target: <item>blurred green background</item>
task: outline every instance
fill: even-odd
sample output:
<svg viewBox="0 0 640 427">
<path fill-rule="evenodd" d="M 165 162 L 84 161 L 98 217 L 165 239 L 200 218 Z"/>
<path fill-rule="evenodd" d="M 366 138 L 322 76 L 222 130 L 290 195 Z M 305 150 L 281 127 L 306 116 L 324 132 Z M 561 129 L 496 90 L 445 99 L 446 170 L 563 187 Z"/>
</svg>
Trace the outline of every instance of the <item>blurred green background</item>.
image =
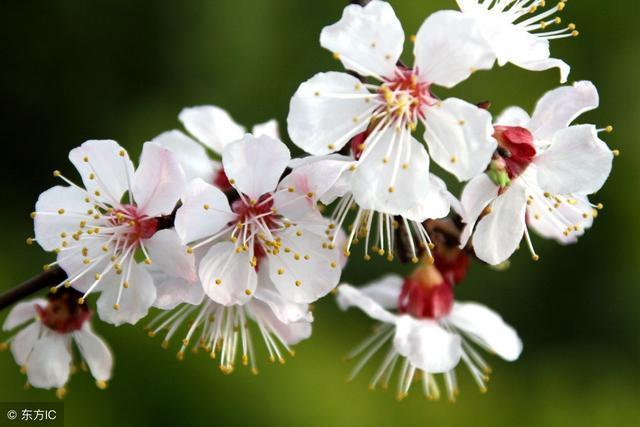
<svg viewBox="0 0 640 427">
<path fill-rule="evenodd" d="M 526 345 L 520 361 L 511 365 L 490 357 L 495 372 L 486 395 L 480 394 L 465 370 L 460 370 L 462 394 L 456 404 L 426 402 L 418 386 L 404 402 L 396 403 L 393 392 L 369 392 L 366 385 L 375 363 L 351 384 L 344 383 L 352 364 L 342 362 L 341 357 L 369 331 L 372 323 L 359 312 L 340 313 L 331 297 L 317 304 L 314 337 L 296 348 L 298 355 L 283 366 L 272 366 L 262 358 L 258 378 L 241 369 L 231 376 L 223 376 L 205 354 L 178 362 L 173 351 L 164 351 L 138 327 L 96 326 L 117 353 L 114 378 L 106 392 L 97 389 L 87 374 L 73 376 L 65 402 L 67 426 L 234 425 L 387 426 L 391 425 L 562 426 L 629 426 L 640 422 L 640 276 L 638 268 L 640 153 L 639 32 L 633 11 L 636 1 L 571 0 L 563 13 L 564 22 L 577 22 L 580 38 L 553 42 L 553 53 L 573 66 L 571 80 L 591 79 L 601 91 L 601 108 L 580 120 L 617 128 L 604 139 L 623 152 L 605 189 L 593 199 L 606 205 L 594 227 L 577 246 L 565 247 L 534 239 L 542 260 L 535 265 L 524 252 L 516 255 L 510 270 L 500 273 L 476 266 L 458 290 L 458 299 L 480 301 L 499 311 L 518 330 Z M 91 138 L 113 138 L 138 155 L 143 142 L 161 132 L 179 126 L 177 115 L 182 107 L 210 103 L 225 107 L 239 122 L 248 125 L 274 117 L 284 124 L 290 98 L 299 83 L 320 71 L 341 69 L 318 44 L 320 28 L 340 18 L 343 0 L 126 1 L 5 1 L 0 8 L 0 97 L 0 137 L 5 162 L 0 257 L 0 292 L 35 274 L 50 256 L 23 243 L 33 230 L 29 214 L 39 193 L 55 183 L 50 171 L 57 168 L 74 175 L 66 157 L 68 150 Z M 472 102 L 492 100 L 494 114 L 514 102 L 530 110 L 538 96 L 558 84 L 558 72 L 531 73 L 509 66 L 489 72 L 479 72 L 453 92 Z M 24 379 L 8 352 L 0 354 L 0 401 L 55 401 L 54 392 L 23 390 Z M 408 35 L 416 32 L 425 16 L 438 9 L 456 7 L 453 0 L 392 0 Z M 369 263 L 353 258 L 344 279 L 359 285 L 398 264 Z"/>
</svg>

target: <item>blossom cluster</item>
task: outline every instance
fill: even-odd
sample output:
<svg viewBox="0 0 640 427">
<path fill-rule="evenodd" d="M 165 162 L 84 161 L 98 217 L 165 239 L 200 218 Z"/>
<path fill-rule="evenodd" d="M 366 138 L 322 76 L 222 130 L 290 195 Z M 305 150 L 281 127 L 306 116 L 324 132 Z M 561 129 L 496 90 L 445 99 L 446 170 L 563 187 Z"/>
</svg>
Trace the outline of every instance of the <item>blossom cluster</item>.
<svg viewBox="0 0 640 427">
<path fill-rule="evenodd" d="M 62 396 L 71 371 L 73 342 L 98 385 L 103 388 L 112 375 L 112 355 L 106 344 L 91 331 L 89 302 L 95 294 L 99 320 L 115 325 L 139 323 L 153 307 L 156 314 L 146 325 L 149 336 L 161 336 L 163 348 L 175 344 L 179 360 L 189 351 L 209 353 L 223 373 L 231 373 L 239 363 L 258 373 L 257 353 L 266 352 L 270 360 L 282 363 L 294 345 L 311 336 L 313 316 L 309 305 L 333 291 L 341 308 L 357 307 L 380 324 L 349 356 L 360 357 L 352 376 L 386 346 L 386 352 L 369 385 L 387 387 L 396 372 L 398 398 L 405 397 L 413 383 L 421 381 L 427 398 L 439 398 L 441 386 L 451 400 L 458 394 L 456 367 L 462 363 L 484 392 L 490 367 L 477 350 L 482 348 L 510 362 L 518 359 L 523 345 L 515 330 L 484 305 L 455 301 L 455 293 L 473 259 L 487 265 L 504 266 L 523 241 L 537 262 L 529 230 L 563 244 L 574 243 L 592 225 L 600 207 L 587 198 L 605 185 L 615 153 L 599 137 L 612 128 L 573 123 L 582 113 L 597 108 L 600 96 L 588 80 L 561 86 L 543 95 L 531 114 L 514 106 L 493 117 L 487 104 L 437 96 L 438 88 L 452 88 L 479 71 L 510 63 L 531 72 L 559 68 L 561 84 L 567 82 L 570 66 L 550 55 L 549 41 L 578 35 L 574 24 L 562 26 L 559 15 L 566 3 L 547 6 L 543 0 L 458 0 L 459 10 L 438 11 L 427 18 L 412 38 L 414 64 L 408 65 L 400 60 L 406 36 L 390 3 L 373 0 L 366 5 L 347 5 L 339 21 L 322 29 L 320 42 L 346 70 L 321 72 L 300 85 L 291 100 L 287 123 L 288 137 L 309 156 L 293 159 L 274 120 L 246 129 L 216 105 L 185 108 L 178 117 L 185 130 L 168 130 L 144 144 L 137 169 L 125 149 L 113 140 L 91 140 L 72 150 L 68 157 L 80 176 L 81 184 L 55 170 L 54 175 L 64 183 L 41 193 L 33 213 L 35 237 L 29 239 L 57 256 L 44 270 L 62 269 L 65 277 L 51 286 L 49 297 L 16 304 L 3 325 L 6 332 L 31 322 L 5 341 L 33 387 L 56 388 Z M 341 272 L 355 249 L 368 261 L 377 256 L 416 265 L 407 278 L 391 273 L 361 288 L 340 283 Z M 429 170 L 432 162 L 465 185 L 459 198 L 448 191 L 445 181 Z"/>
</svg>

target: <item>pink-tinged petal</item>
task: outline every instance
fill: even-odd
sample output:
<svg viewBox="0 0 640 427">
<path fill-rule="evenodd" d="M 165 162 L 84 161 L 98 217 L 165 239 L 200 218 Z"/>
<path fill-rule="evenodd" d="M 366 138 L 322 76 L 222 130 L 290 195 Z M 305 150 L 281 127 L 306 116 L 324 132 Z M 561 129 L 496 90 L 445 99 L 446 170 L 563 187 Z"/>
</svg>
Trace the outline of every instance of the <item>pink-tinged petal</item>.
<svg viewBox="0 0 640 427">
<path fill-rule="evenodd" d="M 177 157 L 172 151 L 152 142 L 148 142 L 144 145 L 139 167 L 135 174 L 133 186 L 133 194 L 139 212 L 151 217 L 171 214 L 175 208 L 186 185 L 186 179 Z"/>
<path fill-rule="evenodd" d="M 416 36 L 414 51 L 416 57 L 415 66 L 418 70 L 421 81 L 450 88 L 465 80 L 476 70 L 492 68 L 495 58 L 490 48 L 481 36 L 474 20 L 456 11 L 445 10 L 434 13 L 427 18 L 420 28 Z"/>
<path fill-rule="evenodd" d="M 216 153 L 222 153 L 225 146 L 229 143 L 241 139 L 246 132 L 245 128 L 237 124 L 225 110 L 215 106 L 197 106 L 183 109 L 179 115 L 179 119 L 183 124 L 188 132 Z"/>
<path fill-rule="evenodd" d="M 521 354 L 523 345 L 515 330 L 503 321 L 499 315 L 485 306 L 473 303 L 455 303 L 452 311 L 447 318 L 447 321 L 487 349 L 508 361 L 515 361 Z"/>
<path fill-rule="evenodd" d="M 369 93 L 362 82 L 355 77 L 345 73 L 332 72 L 318 74 L 300 85 L 291 100 L 289 114 L 287 120 L 289 135 L 293 143 L 308 153 L 315 155 L 324 155 L 341 149 L 351 138 L 365 130 L 369 124 L 372 112 L 376 105 L 372 100 L 377 96 Z"/>
<path fill-rule="evenodd" d="M 255 293 L 255 298 L 268 305 L 275 316 L 281 323 L 289 324 L 302 321 L 309 322 L 313 322 L 313 316 L 309 309 L 308 304 L 294 303 L 286 299 L 278 292 L 269 275 L 268 267 L 264 265 L 265 268 L 261 268 L 258 272 L 258 279 L 259 285 Z"/>
<path fill-rule="evenodd" d="M 491 115 L 485 110 L 456 98 L 450 98 L 431 107 L 425 108 L 425 132 L 424 137 L 429 149 L 429 153 L 432 159 L 445 170 L 455 175 L 458 180 L 463 181 L 471 179 L 485 171 L 497 146 L 497 142 L 492 136 L 494 131 L 491 121 Z"/>
<path fill-rule="evenodd" d="M 492 265 L 497 265 L 507 260 L 519 245 L 524 233 L 526 204 L 527 200 L 525 188 L 516 181 L 512 181 L 511 186 L 491 203 L 491 211 L 478 222 L 473 237 L 473 247 L 478 258 Z"/>
<path fill-rule="evenodd" d="M 168 274 L 174 276 L 179 277 L 192 282 L 198 279 L 195 264 L 195 257 L 191 254 L 187 253 L 187 247 L 183 245 L 175 230 L 171 229 L 157 231 L 151 238 L 145 240 L 144 244 L 153 263 L 156 267 Z"/>
<path fill-rule="evenodd" d="M 175 228 L 178 235 L 183 243 L 190 243 L 208 237 L 212 236 L 222 230 L 232 220 L 237 216 L 231 210 L 228 200 L 222 191 L 212 185 L 205 182 L 200 179 L 197 179 L 188 184 L 181 198 L 182 202 L 182 206 L 177 211 L 175 222 Z"/>
<path fill-rule="evenodd" d="M 446 217 L 450 211 L 451 207 L 459 203 L 455 197 L 446 189 L 446 184 L 439 178 L 433 174 L 430 174 L 429 189 L 427 195 L 422 198 L 418 204 L 404 214 L 406 219 L 418 222 L 422 222 L 428 219 L 436 219 Z"/>
<path fill-rule="evenodd" d="M 98 200 L 103 200 L 113 205 L 119 203 L 124 193 L 129 191 L 134 169 L 132 163 L 124 149 L 113 140 L 90 140 L 70 151 L 69 158 L 81 176 L 85 188 Z"/>
<path fill-rule="evenodd" d="M 33 300 L 17 303 L 11 310 L 5 320 L 3 327 L 3 331 L 9 331 L 14 329 L 28 321 L 33 321 L 36 317 L 36 311 L 35 306 L 46 307 L 47 301 L 41 298 L 38 298 Z"/>
<path fill-rule="evenodd" d="M 423 145 L 413 138 L 408 130 L 398 132 L 393 128 L 388 128 L 381 132 L 370 135 L 365 142 L 366 148 L 358 163 L 352 179 L 352 191 L 356 202 L 362 209 L 369 209 L 396 215 L 401 215 L 414 207 L 417 201 L 422 200 L 427 197 L 430 190 L 429 157 Z"/>
<path fill-rule="evenodd" d="M 513 106 L 506 109 L 495 119 L 495 124 L 502 126 L 513 126 L 518 127 L 529 128 L 529 124 L 531 119 L 528 113 L 524 110 L 522 108 Z"/>
<path fill-rule="evenodd" d="M 397 319 L 394 341 L 394 347 L 401 355 L 407 358 L 413 365 L 427 373 L 442 373 L 450 371 L 459 363 L 462 352 L 460 336 L 449 333 L 434 321 L 426 319 L 418 320 L 404 314 Z"/>
<path fill-rule="evenodd" d="M 271 138 L 280 140 L 280 135 L 278 122 L 274 118 L 266 122 L 254 125 L 252 129 L 251 134 L 256 137 L 267 136 Z"/>
<path fill-rule="evenodd" d="M 29 325 L 16 334 L 16 335 L 11 342 L 10 347 L 13 356 L 17 364 L 21 366 L 26 366 L 28 359 L 42 332 L 42 327 L 39 321 Z"/>
<path fill-rule="evenodd" d="M 363 311 L 370 317 L 376 320 L 387 323 L 395 324 L 397 320 L 397 316 L 388 311 L 380 304 L 375 300 L 358 289 L 349 285 L 343 284 L 338 287 L 338 295 L 337 300 L 338 304 L 343 311 L 351 307 L 356 307 Z"/>
<path fill-rule="evenodd" d="M 613 154 L 604 141 L 599 139 L 596 128 L 592 125 L 576 125 L 557 132 L 554 136 L 550 147 L 533 160 L 537 170 L 538 183 L 543 190 L 555 194 L 570 194 L 574 193 L 591 194 L 599 190 L 604 184 L 612 170 Z"/>
<path fill-rule="evenodd" d="M 337 248 L 329 249 L 326 236 L 315 233 L 306 228 L 293 225 L 283 230 L 279 235 L 282 244 L 280 249 L 276 254 L 272 253 L 267 254 L 269 274 L 271 279 L 278 291 L 285 299 L 297 303 L 311 303 L 324 296 L 337 286 L 341 274 L 339 252 Z"/>
<path fill-rule="evenodd" d="M 172 130 L 163 133 L 154 138 L 151 142 L 170 150 L 175 154 L 185 174 L 187 181 L 190 181 L 196 178 L 200 178 L 207 182 L 213 182 L 215 171 L 221 167 L 219 163 L 210 159 L 204 147 L 194 140 L 180 131 L 176 130 Z"/>
<path fill-rule="evenodd" d="M 253 298 L 257 285 L 257 274 L 251 263 L 252 254 L 248 251 L 236 252 L 236 246 L 230 242 L 221 242 L 212 246 L 200 262 L 199 274 L 205 293 L 214 301 L 224 306 L 243 305 Z"/>
<path fill-rule="evenodd" d="M 111 352 L 105 341 L 94 333 L 87 322 L 81 330 L 74 332 L 73 336 L 78 347 L 83 360 L 85 361 L 93 377 L 98 381 L 108 381 L 111 377 L 113 362 L 113 357 Z"/>
<path fill-rule="evenodd" d="M 485 174 L 481 174 L 470 181 L 465 187 L 461 196 L 462 214 L 461 214 L 463 222 L 466 224 L 461 237 L 461 247 L 465 247 L 470 237 L 475 225 L 480 215 L 488 204 L 498 196 L 499 187 L 491 181 L 491 179 Z"/>
<path fill-rule="evenodd" d="M 130 276 L 128 281 L 129 287 L 121 290 L 122 295 L 118 303 L 118 296 L 120 289 L 120 276 L 110 275 L 115 277 L 111 281 L 107 275 L 102 279 L 103 283 L 103 290 L 97 302 L 97 308 L 100 319 L 108 323 L 118 326 L 127 323 L 133 325 L 147 315 L 149 309 L 156 299 L 156 290 L 151 276 L 147 270 L 141 265 L 134 263 L 131 266 Z M 115 310 L 114 304 L 119 304 L 119 309 Z"/>
<path fill-rule="evenodd" d="M 541 191 L 537 194 L 533 194 L 532 204 L 528 206 L 527 211 L 528 226 L 539 235 L 545 238 L 552 239 L 563 245 L 576 243 L 579 237 L 583 235 L 593 225 L 594 219 L 594 211 L 587 197 L 578 195 L 573 195 L 563 199 L 562 203 L 558 205 L 555 199 L 547 199 Z M 571 230 L 570 227 L 576 227 Z"/>
<path fill-rule="evenodd" d="M 156 287 L 156 299 L 153 306 L 164 310 L 171 310 L 180 304 L 185 303 L 193 305 L 198 305 L 202 302 L 204 295 L 204 291 L 199 279 L 192 282 L 179 277 L 171 276 L 151 266 L 149 270 Z"/>
<path fill-rule="evenodd" d="M 28 381 L 33 387 L 46 389 L 63 387 L 67 383 L 70 373 L 70 366 L 72 359 L 67 336 L 51 332 L 39 339 L 35 345 L 27 361 L 27 375 Z"/>
<path fill-rule="evenodd" d="M 248 305 L 248 312 L 249 316 L 256 320 L 263 322 L 283 340 L 289 346 L 295 345 L 311 336 L 312 329 L 311 320 L 302 320 L 295 322 L 285 323 L 280 320 L 272 310 L 270 306 L 257 299 L 253 299 Z"/>
<path fill-rule="evenodd" d="M 363 7 L 359 5 L 350 5 L 345 7 L 341 19 L 336 23 L 323 28 L 320 38 L 320 45 L 334 53 L 342 63 L 345 68 L 364 76 L 371 76 L 379 79 L 393 77 L 397 62 L 403 50 L 404 34 L 401 24 L 390 4 L 382 1 L 373 0 Z"/>
<path fill-rule="evenodd" d="M 537 140 L 550 140 L 556 132 L 565 129 L 577 118 L 582 114 L 598 107 L 599 103 L 599 96 L 596 88 L 591 82 L 585 81 L 575 82 L 572 86 L 560 87 L 546 93 L 538 102 L 535 109 L 530 123 L 527 127 Z"/>
<path fill-rule="evenodd" d="M 383 308 L 389 310 L 393 310 L 397 309 L 401 290 L 404 282 L 404 278 L 398 275 L 392 274 L 388 274 L 368 284 L 358 288 L 358 291 L 365 296 L 373 300 Z"/>
<path fill-rule="evenodd" d="M 266 136 L 262 136 L 257 138 L 251 135 L 245 135 L 241 140 L 233 142 L 225 147 L 223 155 L 223 164 L 225 173 L 236 189 L 242 193 L 256 200 L 261 196 L 274 191 L 291 158 L 289 150 L 281 141 Z"/>
</svg>

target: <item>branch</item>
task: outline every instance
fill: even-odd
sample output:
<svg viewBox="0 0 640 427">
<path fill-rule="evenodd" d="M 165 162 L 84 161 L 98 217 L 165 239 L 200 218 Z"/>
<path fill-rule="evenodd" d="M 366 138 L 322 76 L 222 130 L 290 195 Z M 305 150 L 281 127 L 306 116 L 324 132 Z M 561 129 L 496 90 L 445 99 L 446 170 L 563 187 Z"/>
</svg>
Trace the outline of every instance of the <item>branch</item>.
<svg viewBox="0 0 640 427">
<path fill-rule="evenodd" d="M 52 287 L 62 282 L 67 278 L 67 274 L 60 267 L 56 266 L 26 281 L 14 288 L 1 295 L 0 296 L 0 310 L 5 308 L 43 289 Z"/>
</svg>

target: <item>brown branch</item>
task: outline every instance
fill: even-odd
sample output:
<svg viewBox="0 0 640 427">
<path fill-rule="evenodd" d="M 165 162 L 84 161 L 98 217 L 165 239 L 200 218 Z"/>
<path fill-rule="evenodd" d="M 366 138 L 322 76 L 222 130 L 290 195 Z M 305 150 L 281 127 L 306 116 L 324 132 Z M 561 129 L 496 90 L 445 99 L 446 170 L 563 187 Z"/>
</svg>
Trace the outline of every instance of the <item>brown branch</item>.
<svg viewBox="0 0 640 427">
<path fill-rule="evenodd" d="M 56 266 L 26 281 L 1 295 L 0 296 L 0 310 L 5 308 L 43 289 L 52 287 L 62 282 L 67 278 L 67 274 L 60 267 Z"/>
</svg>

